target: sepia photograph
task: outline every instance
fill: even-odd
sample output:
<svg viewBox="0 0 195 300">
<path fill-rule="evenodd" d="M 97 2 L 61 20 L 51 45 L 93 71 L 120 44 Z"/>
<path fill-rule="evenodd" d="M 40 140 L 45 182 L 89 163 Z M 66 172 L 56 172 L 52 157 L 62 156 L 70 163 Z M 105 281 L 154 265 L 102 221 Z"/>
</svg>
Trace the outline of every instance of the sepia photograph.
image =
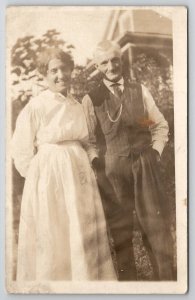
<svg viewBox="0 0 195 300">
<path fill-rule="evenodd" d="M 187 90 L 187 11 L 185 7 L 87 6 L 13 6 L 7 8 L 6 23 L 6 241 L 6 288 L 9 293 L 56 293 L 155 294 L 181 294 L 187 292 Z"/>
</svg>

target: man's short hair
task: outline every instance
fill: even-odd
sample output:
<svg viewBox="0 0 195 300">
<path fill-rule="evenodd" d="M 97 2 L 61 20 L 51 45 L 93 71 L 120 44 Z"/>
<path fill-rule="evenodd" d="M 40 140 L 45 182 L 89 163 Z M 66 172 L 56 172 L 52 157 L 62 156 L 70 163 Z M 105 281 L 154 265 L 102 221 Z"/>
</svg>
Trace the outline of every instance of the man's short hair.
<svg viewBox="0 0 195 300">
<path fill-rule="evenodd" d="M 50 60 L 55 59 L 59 59 L 72 70 L 73 70 L 74 66 L 74 63 L 72 58 L 70 54 L 63 51 L 62 49 L 58 48 L 50 47 L 52 48 L 44 48 L 40 53 L 37 58 L 37 68 L 41 75 L 46 76 Z"/>
<path fill-rule="evenodd" d="M 94 61 L 96 61 L 96 58 L 103 54 L 104 53 L 109 51 L 112 50 L 116 51 L 120 56 L 121 54 L 121 49 L 119 44 L 113 41 L 109 40 L 105 40 L 98 43 L 98 44 L 94 52 Z"/>
</svg>

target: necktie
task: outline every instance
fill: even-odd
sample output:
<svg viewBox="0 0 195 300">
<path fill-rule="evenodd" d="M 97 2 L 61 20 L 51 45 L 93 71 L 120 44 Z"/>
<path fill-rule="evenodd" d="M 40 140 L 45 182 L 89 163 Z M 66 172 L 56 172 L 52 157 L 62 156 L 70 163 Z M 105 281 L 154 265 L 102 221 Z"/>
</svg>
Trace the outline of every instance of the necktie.
<svg viewBox="0 0 195 300">
<path fill-rule="evenodd" d="M 122 95 L 122 91 L 120 87 L 120 84 L 119 83 L 115 83 L 110 86 L 113 88 L 114 94 L 116 97 L 120 99 Z"/>
<path fill-rule="evenodd" d="M 123 106 L 122 105 L 121 101 L 122 91 L 120 87 L 121 84 L 117 83 L 114 83 L 110 86 L 114 89 L 113 90 L 115 96 L 113 100 L 114 107 L 112 104 L 113 107 L 110 113 L 109 108 L 107 111 L 108 117 L 111 122 L 117 122 L 119 119 L 121 115 Z"/>
</svg>

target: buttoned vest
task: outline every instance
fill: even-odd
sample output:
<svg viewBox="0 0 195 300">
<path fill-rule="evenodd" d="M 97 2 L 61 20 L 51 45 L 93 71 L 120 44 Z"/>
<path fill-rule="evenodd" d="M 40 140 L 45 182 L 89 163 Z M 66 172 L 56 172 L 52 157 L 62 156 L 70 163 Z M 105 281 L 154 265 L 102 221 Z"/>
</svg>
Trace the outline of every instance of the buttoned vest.
<svg viewBox="0 0 195 300">
<path fill-rule="evenodd" d="M 140 84 L 125 81 L 124 86 L 124 90 L 118 105 L 115 97 L 102 82 L 96 89 L 89 93 L 91 99 L 94 107 L 95 114 L 97 118 L 96 134 L 97 142 L 100 151 L 100 155 L 110 155 L 127 156 L 132 152 L 140 152 L 151 144 L 151 135 L 149 129 L 150 122 L 144 107 L 142 93 L 142 89 Z"/>
</svg>

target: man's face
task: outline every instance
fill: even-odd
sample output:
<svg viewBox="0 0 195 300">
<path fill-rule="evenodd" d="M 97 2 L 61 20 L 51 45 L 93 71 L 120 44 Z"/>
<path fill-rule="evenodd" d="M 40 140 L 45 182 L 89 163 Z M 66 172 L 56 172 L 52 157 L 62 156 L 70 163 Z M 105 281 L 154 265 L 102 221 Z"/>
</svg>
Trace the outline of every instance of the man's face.
<svg viewBox="0 0 195 300">
<path fill-rule="evenodd" d="M 96 68 L 103 74 L 105 78 L 113 82 L 117 82 L 122 76 L 122 65 L 121 58 L 120 54 L 116 51 L 114 50 L 110 50 L 99 55 L 96 59 Z"/>
<path fill-rule="evenodd" d="M 67 94 L 67 90 L 69 89 L 71 80 L 71 75 L 72 71 L 70 67 L 63 63 L 60 59 L 56 58 L 55 58 L 51 60 L 50 59 L 48 66 L 47 75 L 46 73 L 46 78 L 49 88 L 49 89 L 55 93 L 61 93 L 65 95 Z"/>
</svg>

